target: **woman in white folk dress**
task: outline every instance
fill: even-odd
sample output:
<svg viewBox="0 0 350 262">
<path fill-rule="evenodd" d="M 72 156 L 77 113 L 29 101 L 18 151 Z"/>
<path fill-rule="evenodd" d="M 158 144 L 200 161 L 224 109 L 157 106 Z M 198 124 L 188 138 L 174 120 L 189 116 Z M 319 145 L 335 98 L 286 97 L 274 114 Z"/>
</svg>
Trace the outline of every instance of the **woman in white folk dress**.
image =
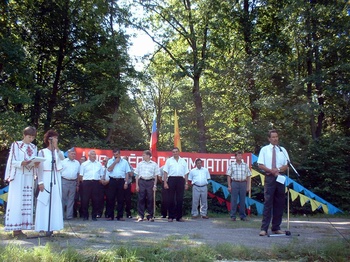
<svg viewBox="0 0 350 262">
<path fill-rule="evenodd" d="M 40 232 L 41 235 L 52 235 L 53 231 L 58 231 L 64 228 L 62 207 L 61 178 L 60 172 L 62 168 L 61 162 L 64 158 L 63 153 L 59 150 L 58 143 L 58 138 L 59 134 L 54 130 L 48 130 L 44 136 L 44 142 L 47 147 L 39 151 L 38 156 L 47 159 L 38 166 L 38 182 L 39 192 L 37 200 L 35 223 L 35 231 Z"/>
<path fill-rule="evenodd" d="M 37 155 L 37 146 L 31 143 L 35 138 L 37 133 L 36 128 L 30 126 L 23 129 L 23 139 L 12 143 L 5 172 L 5 179 L 9 184 L 8 198 L 5 219 L 5 231 L 12 231 L 13 237 L 26 236 L 21 230 L 33 230 L 33 203 L 34 181 L 34 177 L 37 172 L 37 165 L 40 163 L 30 160 Z"/>
</svg>

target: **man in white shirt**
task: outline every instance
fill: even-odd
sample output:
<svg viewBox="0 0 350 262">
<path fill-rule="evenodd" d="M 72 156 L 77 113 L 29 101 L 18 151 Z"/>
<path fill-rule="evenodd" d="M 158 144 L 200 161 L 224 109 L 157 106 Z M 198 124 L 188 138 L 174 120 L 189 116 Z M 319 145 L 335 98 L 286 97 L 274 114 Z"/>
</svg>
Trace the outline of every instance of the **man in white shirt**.
<svg viewBox="0 0 350 262">
<path fill-rule="evenodd" d="M 99 195 L 100 197 L 100 181 L 104 175 L 104 171 L 103 167 L 100 162 L 96 160 L 96 153 L 94 150 L 90 150 L 88 154 L 89 158 L 88 160 L 81 164 L 80 171 L 80 179 L 84 180 L 82 182 L 84 189 L 82 195 L 82 205 L 83 221 L 88 220 L 89 216 L 88 209 L 90 198 L 92 201 L 92 221 L 97 221 L 98 205 L 100 202 Z"/>
<path fill-rule="evenodd" d="M 66 207 L 66 213 L 64 217 L 65 220 L 69 220 L 73 218 L 73 210 L 75 195 L 79 188 L 78 176 L 79 174 L 80 165 L 79 161 L 75 160 L 76 152 L 72 149 L 68 149 L 68 157 L 62 161 L 62 169 L 61 173 L 62 183 L 62 202 L 63 212 Z"/>
<path fill-rule="evenodd" d="M 285 232 L 280 229 L 280 224 L 281 226 L 285 202 L 285 185 L 278 182 L 277 177 L 287 171 L 289 158 L 287 151 L 282 147 L 279 146 L 279 141 L 278 132 L 275 130 L 270 130 L 268 134 L 269 145 L 264 146 L 260 151 L 258 161 L 259 168 L 265 172 L 264 199 L 264 206 L 262 223 L 261 227 L 260 236 L 267 236 L 268 228 L 272 219 L 271 229 L 273 234 L 285 234 Z"/>
<path fill-rule="evenodd" d="M 187 162 L 179 156 L 179 148 L 174 147 L 172 151 L 173 157 L 169 158 L 166 163 L 164 167 L 164 188 L 169 190 L 169 200 L 168 204 L 169 210 L 168 222 L 173 222 L 173 218 L 174 219 L 179 222 L 185 222 L 182 218 L 183 214 L 183 206 L 184 190 L 188 188 L 188 175 L 189 171 Z"/>
<path fill-rule="evenodd" d="M 198 207 L 200 204 L 200 214 L 203 219 L 208 219 L 207 212 L 208 206 L 207 197 L 208 191 L 207 187 L 208 181 L 211 177 L 207 168 L 202 167 L 202 160 L 198 158 L 195 160 L 196 168 L 193 168 L 190 172 L 188 178 L 192 183 L 192 218 L 198 218 Z"/>
</svg>

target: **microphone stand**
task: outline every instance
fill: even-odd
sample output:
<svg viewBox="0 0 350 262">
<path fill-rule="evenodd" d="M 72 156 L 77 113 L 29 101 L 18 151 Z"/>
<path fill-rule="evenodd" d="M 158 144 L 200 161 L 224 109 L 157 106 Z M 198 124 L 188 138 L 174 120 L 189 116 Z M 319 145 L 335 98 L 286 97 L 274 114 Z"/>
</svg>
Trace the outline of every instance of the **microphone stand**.
<svg viewBox="0 0 350 262">
<path fill-rule="evenodd" d="M 290 195 L 289 186 L 287 186 L 287 230 L 285 235 L 288 236 L 292 235 L 291 234 L 290 229 Z M 289 182 L 289 176 L 290 170 L 289 168 L 290 166 L 299 178 L 300 176 L 299 174 L 292 164 L 286 154 L 278 144 L 277 146 L 279 149 L 283 154 L 287 160 L 287 166 L 288 164 L 287 170 L 287 174 L 288 180 Z M 269 237 L 280 236 L 285 236 L 282 234 L 270 234 Z M 299 234 L 296 235 L 299 236 Z"/>
<path fill-rule="evenodd" d="M 53 231 L 50 230 L 51 222 L 51 214 L 52 202 L 52 198 L 53 180 L 55 185 L 56 184 L 55 173 L 55 156 L 54 158 L 55 149 L 52 140 L 50 140 L 50 148 L 52 157 L 51 164 L 51 177 L 50 186 L 50 190 L 49 195 L 50 193 L 49 202 L 49 210 L 48 225 L 48 229 L 46 233 L 46 236 L 52 236 L 53 232 Z"/>
</svg>

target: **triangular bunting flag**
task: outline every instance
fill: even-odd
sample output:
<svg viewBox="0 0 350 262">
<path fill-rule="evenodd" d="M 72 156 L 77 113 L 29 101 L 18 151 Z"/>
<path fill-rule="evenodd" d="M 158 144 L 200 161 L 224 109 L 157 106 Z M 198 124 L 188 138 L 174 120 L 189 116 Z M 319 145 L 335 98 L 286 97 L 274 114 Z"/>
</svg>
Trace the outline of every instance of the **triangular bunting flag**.
<svg viewBox="0 0 350 262">
<path fill-rule="evenodd" d="M 7 202 L 8 197 L 8 193 L 3 193 L 5 194 L 0 195 L 0 199 L 6 202 Z"/>
<path fill-rule="evenodd" d="M 225 200 L 219 197 L 216 197 L 219 203 L 222 204 L 226 201 Z"/>
<path fill-rule="evenodd" d="M 292 181 L 288 176 L 284 177 L 286 178 L 285 185 L 287 186 L 292 183 Z"/>
<path fill-rule="evenodd" d="M 227 201 L 226 202 L 226 206 L 228 211 L 232 210 L 231 209 L 231 203 Z"/>
<path fill-rule="evenodd" d="M 310 201 L 309 200 L 307 197 L 301 194 L 299 194 L 299 195 L 301 206 L 304 206 L 306 202 Z"/>
<path fill-rule="evenodd" d="M 230 192 L 229 192 L 227 187 L 225 186 L 221 186 L 221 188 L 224 194 L 225 198 L 227 198 L 229 196 Z"/>
<path fill-rule="evenodd" d="M 214 195 L 218 190 L 220 186 L 220 184 L 216 182 L 213 181 L 211 182 L 213 191 Z"/>
<path fill-rule="evenodd" d="M 215 196 L 213 193 L 209 192 L 208 191 L 208 195 L 210 198 L 214 198 Z"/>
<path fill-rule="evenodd" d="M 311 199 L 310 198 L 310 202 L 312 211 L 314 211 L 320 206 L 317 204 L 321 204 L 315 200 Z"/>
<path fill-rule="evenodd" d="M 251 178 L 255 177 L 262 174 L 260 174 L 260 173 L 253 169 L 252 168 L 251 173 L 252 173 Z"/>
<path fill-rule="evenodd" d="M 295 191 L 291 189 L 289 189 L 291 196 L 292 201 L 296 201 L 295 200 L 298 196 L 299 194 Z"/>
<path fill-rule="evenodd" d="M 299 184 L 295 182 L 293 182 L 293 189 L 297 192 L 301 192 L 304 188 Z"/>
<path fill-rule="evenodd" d="M 265 179 L 264 175 L 260 174 L 260 176 L 261 182 L 263 187 L 264 185 L 264 179 Z"/>
<path fill-rule="evenodd" d="M 328 214 L 329 213 L 327 205 L 323 204 L 321 204 L 323 210 L 325 214 Z"/>
<path fill-rule="evenodd" d="M 258 215 L 262 215 L 263 211 L 263 204 L 260 203 L 254 200 L 252 200 L 256 207 Z"/>
</svg>

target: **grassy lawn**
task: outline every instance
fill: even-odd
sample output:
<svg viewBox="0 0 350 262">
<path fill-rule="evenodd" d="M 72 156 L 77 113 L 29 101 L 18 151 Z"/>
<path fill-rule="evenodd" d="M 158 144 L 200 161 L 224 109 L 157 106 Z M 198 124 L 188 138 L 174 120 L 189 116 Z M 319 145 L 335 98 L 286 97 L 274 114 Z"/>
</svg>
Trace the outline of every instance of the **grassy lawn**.
<svg viewBox="0 0 350 262">
<path fill-rule="evenodd" d="M 247 260 L 254 261 L 349 261 L 350 256 L 349 247 L 349 243 L 341 242 L 326 243 L 322 246 L 317 248 L 306 246 L 302 249 L 293 247 L 293 243 L 286 247 L 280 248 L 276 246 L 272 249 L 268 251 L 264 250 L 248 248 L 241 246 L 225 244 L 213 246 L 203 245 L 195 247 L 191 247 L 191 242 L 186 246 L 179 246 L 177 239 L 168 239 L 164 242 L 150 244 L 145 247 L 129 247 L 126 245 L 122 247 L 114 247 L 107 249 L 87 249 L 81 248 L 77 249 L 73 247 L 62 248 L 54 243 L 48 243 L 44 246 L 39 246 L 29 250 L 18 245 L 0 246 L 0 261 L 26 261 L 30 262 L 37 261 L 218 261 L 222 260 L 243 261 Z"/>
<path fill-rule="evenodd" d="M 105 236 L 106 227 L 89 228 L 89 224 L 76 224 L 76 229 L 86 237 L 80 241 L 78 236 L 71 234 L 69 226 L 56 235 L 52 240 L 44 243 L 39 239 L 29 248 L 24 245 L 25 241 L 17 241 L 12 238 L 9 233 L 4 231 L 1 223 L 0 228 L 0 241 L 12 240 L 10 244 L 0 244 L 0 261 L 74 261 L 350 261 L 350 251 L 349 236 L 340 237 L 330 240 L 326 240 L 311 244 L 300 245 L 300 239 L 290 239 L 287 245 L 279 245 L 278 239 L 271 248 L 267 249 L 249 247 L 238 244 L 218 243 L 213 245 L 203 244 L 198 244 L 203 238 L 202 234 L 189 232 L 188 235 L 181 236 L 177 235 L 165 237 L 161 239 L 153 237 L 143 238 L 118 239 L 118 230 L 112 231 L 113 235 Z M 211 218 L 217 217 L 213 223 L 214 227 L 227 228 L 228 232 L 232 229 L 244 227 L 249 228 L 259 228 L 260 218 L 251 219 L 248 224 L 244 222 L 231 223 L 226 215 L 209 214 Z M 301 217 L 296 219 L 312 222 L 317 219 L 326 219 L 330 217 L 319 215 L 314 217 Z M 346 222 L 350 221 L 350 216 L 338 216 Z M 267 241 L 265 237 L 256 237 L 257 241 Z M 304 227 L 312 227 L 316 227 L 311 224 Z M 338 217 L 332 216 L 332 219 Z"/>
</svg>

